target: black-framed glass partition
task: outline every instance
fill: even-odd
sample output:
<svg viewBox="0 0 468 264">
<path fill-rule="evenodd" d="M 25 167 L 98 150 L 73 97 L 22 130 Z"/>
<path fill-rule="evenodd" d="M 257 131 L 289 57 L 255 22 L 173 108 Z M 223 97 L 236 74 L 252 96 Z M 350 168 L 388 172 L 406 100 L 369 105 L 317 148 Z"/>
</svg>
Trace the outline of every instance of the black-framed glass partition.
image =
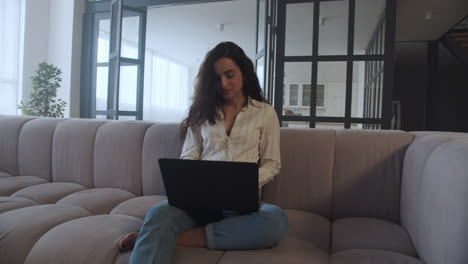
<svg viewBox="0 0 468 264">
<path fill-rule="evenodd" d="M 275 93 L 274 105 L 283 126 L 294 127 L 339 128 L 354 128 L 373 129 L 390 128 L 392 114 L 391 110 L 393 79 L 393 61 L 395 25 L 395 0 L 278 0 L 278 9 Z"/>
</svg>

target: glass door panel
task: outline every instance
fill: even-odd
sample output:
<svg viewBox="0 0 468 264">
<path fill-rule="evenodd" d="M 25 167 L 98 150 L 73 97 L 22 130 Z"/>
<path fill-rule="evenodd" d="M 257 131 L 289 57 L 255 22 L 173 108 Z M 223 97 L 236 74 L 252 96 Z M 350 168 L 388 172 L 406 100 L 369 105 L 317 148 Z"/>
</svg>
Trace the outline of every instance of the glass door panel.
<svg viewBox="0 0 468 264">
<path fill-rule="evenodd" d="M 94 77 L 93 84 L 95 92 L 95 98 L 94 102 L 95 106 L 94 111 L 104 112 L 107 110 L 108 90 L 109 55 L 110 43 L 110 21 L 109 14 L 100 14 L 96 16 L 96 23 L 97 39 L 95 63 L 93 63 L 94 67 Z"/>
<path fill-rule="evenodd" d="M 108 119 L 119 119 L 119 115 L 126 119 L 130 118 L 142 119 L 143 99 L 143 81 L 144 51 L 146 16 L 146 9 L 131 8 L 122 4 L 122 0 L 112 0 L 111 29 L 111 39 L 109 57 L 109 76 L 107 98 L 107 109 L 106 113 Z"/>
<path fill-rule="evenodd" d="M 256 57 L 256 70 L 259 81 L 265 97 L 267 101 L 272 102 L 273 96 L 273 80 L 274 76 L 273 72 L 274 68 L 274 50 L 276 46 L 276 37 L 274 32 L 276 20 L 276 7 L 277 5 L 276 0 L 257 0 L 257 16 Z"/>
<path fill-rule="evenodd" d="M 267 20 L 266 14 L 267 10 L 266 9 L 266 0 L 258 0 L 258 8 L 257 17 L 258 21 L 257 30 L 257 42 L 258 40 L 257 48 L 257 52 L 260 52 L 265 46 L 265 38 L 266 18 Z"/>
<path fill-rule="evenodd" d="M 257 60 L 256 69 L 257 76 L 262 90 L 265 91 L 265 56 L 263 56 Z"/>
<path fill-rule="evenodd" d="M 284 75 L 283 96 L 283 115 L 288 116 L 310 116 L 311 84 L 311 68 L 312 64 L 309 62 L 287 62 L 284 67 L 285 71 Z"/>
<path fill-rule="evenodd" d="M 104 111 L 107 109 L 108 91 L 108 66 L 98 66 L 97 68 L 96 83 L 96 110 L 99 111 Z"/>
<path fill-rule="evenodd" d="M 133 59 L 139 59 L 139 46 L 140 18 L 138 15 L 134 15 L 130 12 L 124 10 L 124 16 L 122 20 L 122 29 L 121 52 L 121 57 Z"/>
<path fill-rule="evenodd" d="M 285 56 L 312 56 L 312 46 L 313 38 L 312 31 L 313 26 L 314 2 L 308 2 L 306 3 L 286 4 L 285 48 Z"/>
<path fill-rule="evenodd" d="M 348 23 L 348 12 L 349 0 L 342 0 L 340 1 L 321 1 L 320 4 L 319 31 L 319 40 L 318 55 L 347 55 Z"/>
<path fill-rule="evenodd" d="M 354 54 L 384 54 L 384 36 L 385 10 L 386 0 L 355 0 L 355 23 L 354 28 L 355 32 L 354 37 Z"/>
<path fill-rule="evenodd" d="M 138 73 L 138 65 L 122 65 L 120 68 L 120 78 L 119 101 L 119 111 L 137 111 L 137 107 Z"/>
<path fill-rule="evenodd" d="M 346 85 L 346 80 L 347 66 L 346 62 L 318 62 L 317 79 L 317 99 L 323 100 L 321 106 L 317 105 L 316 114 L 317 116 L 338 117 L 345 117 Z M 321 98 L 318 97 L 320 94 Z"/>
<path fill-rule="evenodd" d="M 98 24 L 98 37 L 97 48 L 98 46 L 97 53 L 97 62 L 100 63 L 108 63 L 109 61 L 109 53 L 110 31 L 110 20 L 109 18 L 105 18 L 103 19 L 99 19 Z"/>
</svg>

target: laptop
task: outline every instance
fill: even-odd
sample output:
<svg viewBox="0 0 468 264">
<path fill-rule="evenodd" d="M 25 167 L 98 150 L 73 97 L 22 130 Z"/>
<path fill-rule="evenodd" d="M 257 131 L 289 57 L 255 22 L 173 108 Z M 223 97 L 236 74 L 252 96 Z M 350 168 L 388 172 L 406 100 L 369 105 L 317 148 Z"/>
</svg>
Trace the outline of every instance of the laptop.
<svg viewBox="0 0 468 264">
<path fill-rule="evenodd" d="M 212 161 L 204 160 L 193 160 L 161 158 L 159 164 L 169 204 L 170 205 L 181 209 L 189 213 L 201 222 L 211 222 L 216 220 L 221 217 L 223 211 L 227 210 L 238 212 L 242 214 L 258 211 L 259 207 L 258 190 L 258 164 L 245 162 Z"/>
</svg>

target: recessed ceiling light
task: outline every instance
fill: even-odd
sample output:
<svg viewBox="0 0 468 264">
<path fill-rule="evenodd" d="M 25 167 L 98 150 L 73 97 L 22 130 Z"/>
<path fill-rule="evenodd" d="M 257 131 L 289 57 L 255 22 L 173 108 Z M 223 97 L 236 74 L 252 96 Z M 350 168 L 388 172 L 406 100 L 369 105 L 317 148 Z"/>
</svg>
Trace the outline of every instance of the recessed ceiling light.
<svg viewBox="0 0 468 264">
<path fill-rule="evenodd" d="M 432 18 L 433 13 L 432 12 L 431 10 L 427 10 L 425 13 L 425 19 L 427 20 L 431 20 Z"/>
</svg>

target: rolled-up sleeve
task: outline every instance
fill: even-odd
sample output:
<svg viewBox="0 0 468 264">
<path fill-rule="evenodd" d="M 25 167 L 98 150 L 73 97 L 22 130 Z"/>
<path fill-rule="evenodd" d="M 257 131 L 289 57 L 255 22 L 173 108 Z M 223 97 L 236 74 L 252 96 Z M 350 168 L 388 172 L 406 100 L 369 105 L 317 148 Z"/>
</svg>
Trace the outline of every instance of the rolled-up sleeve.
<svg viewBox="0 0 468 264">
<path fill-rule="evenodd" d="M 200 159 L 200 156 L 202 152 L 203 142 L 200 131 L 200 126 L 199 128 L 198 126 L 193 128 L 191 127 L 188 128 L 187 133 L 182 150 L 180 158 L 183 159 L 191 159 L 196 160 Z"/>
<path fill-rule="evenodd" d="M 281 167 L 280 154 L 280 130 L 279 121 L 276 113 L 273 108 L 270 107 L 266 109 L 263 127 L 261 132 L 260 145 L 259 177 L 259 186 L 260 188 L 265 184 L 272 180 L 274 176 L 278 173 Z"/>
</svg>

